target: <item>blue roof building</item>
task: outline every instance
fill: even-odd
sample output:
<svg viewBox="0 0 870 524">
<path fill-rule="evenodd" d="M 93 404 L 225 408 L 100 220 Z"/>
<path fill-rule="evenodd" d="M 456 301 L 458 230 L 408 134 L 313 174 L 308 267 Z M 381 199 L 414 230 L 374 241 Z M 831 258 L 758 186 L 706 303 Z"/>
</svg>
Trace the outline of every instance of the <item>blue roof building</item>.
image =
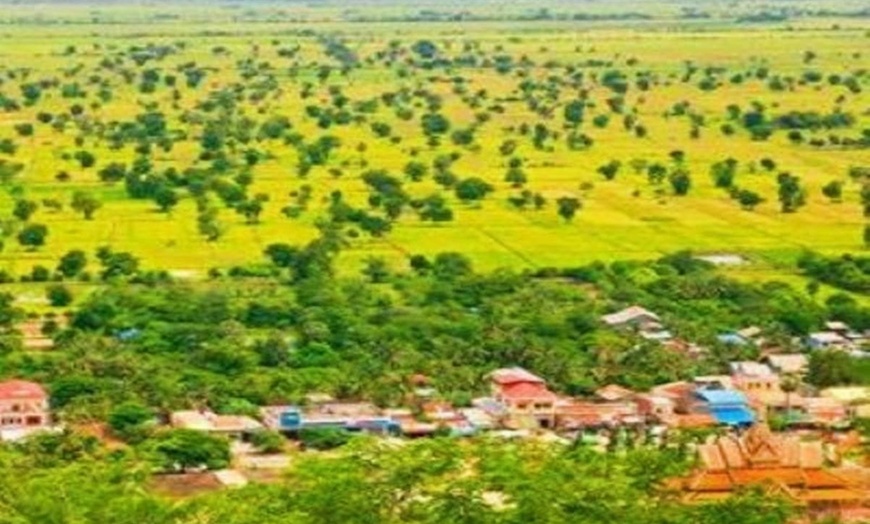
<svg viewBox="0 0 870 524">
<path fill-rule="evenodd" d="M 695 391 L 695 396 L 703 405 L 704 409 L 710 413 L 720 424 L 731 426 L 749 426 L 755 422 L 755 417 L 744 394 L 738 391 L 727 389 L 712 389 L 702 388 Z"/>
</svg>

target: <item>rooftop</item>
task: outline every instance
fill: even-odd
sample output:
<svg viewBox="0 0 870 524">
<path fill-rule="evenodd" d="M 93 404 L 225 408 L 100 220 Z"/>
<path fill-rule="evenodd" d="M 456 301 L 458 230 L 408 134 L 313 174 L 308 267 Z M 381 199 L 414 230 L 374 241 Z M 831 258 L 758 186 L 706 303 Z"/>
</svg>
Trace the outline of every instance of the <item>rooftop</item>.
<svg viewBox="0 0 870 524">
<path fill-rule="evenodd" d="M 640 318 L 649 318 L 657 321 L 661 319 L 654 313 L 640 306 L 632 306 L 617 312 L 603 316 L 602 321 L 606 324 L 612 326 L 624 324 Z"/>
<path fill-rule="evenodd" d="M 494 370 L 490 375 L 491 380 L 497 384 L 501 385 L 505 385 L 517 383 L 535 383 L 542 384 L 546 383 L 543 379 L 520 367 L 513 367 Z"/>
<path fill-rule="evenodd" d="M 48 398 L 48 395 L 42 386 L 36 383 L 27 381 L 14 379 L 0 383 L 0 399 L 5 400 L 44 400 Z"/>
</svg>

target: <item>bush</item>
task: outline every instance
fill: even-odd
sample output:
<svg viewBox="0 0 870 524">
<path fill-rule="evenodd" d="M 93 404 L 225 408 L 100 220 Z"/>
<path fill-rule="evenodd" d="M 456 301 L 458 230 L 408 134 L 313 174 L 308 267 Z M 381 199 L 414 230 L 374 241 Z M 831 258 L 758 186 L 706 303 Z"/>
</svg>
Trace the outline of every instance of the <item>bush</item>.
<svg viewBox="0 0 870 524">
<path fill-rule="evenodd" d="M 70 305 L 74 299 L 74 295 L 66 286 L 59 284 L 53 285 L 46 288 L 46 295 L 52 307 L 64 307 Z"/>
<path fill-rule="evenodd" d="M 334 428 L 304 428 L 299 433 L 299 439 L 305 449 L 324 450 L 334 449 L 347 443 L 351 439 L 351 434 L 344 429 Z"/>
</svg>

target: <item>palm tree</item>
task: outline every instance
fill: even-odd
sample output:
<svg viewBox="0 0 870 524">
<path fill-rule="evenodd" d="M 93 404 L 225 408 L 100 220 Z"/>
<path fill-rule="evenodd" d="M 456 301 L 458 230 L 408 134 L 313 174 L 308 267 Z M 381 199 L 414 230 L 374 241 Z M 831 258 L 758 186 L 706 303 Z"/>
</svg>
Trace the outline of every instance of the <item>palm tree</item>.
<svg viewBox="0 0 870 524">
<path fill-rule="evenodd" d="M 791 373 L 783 376 L 780 385 L 781 390 L 786 394 L 786 420 L 788 421 L 791 414 L 791 395 L 800 388 L 801 382 L 800 377 L 795 374 Z"/>
</svg>

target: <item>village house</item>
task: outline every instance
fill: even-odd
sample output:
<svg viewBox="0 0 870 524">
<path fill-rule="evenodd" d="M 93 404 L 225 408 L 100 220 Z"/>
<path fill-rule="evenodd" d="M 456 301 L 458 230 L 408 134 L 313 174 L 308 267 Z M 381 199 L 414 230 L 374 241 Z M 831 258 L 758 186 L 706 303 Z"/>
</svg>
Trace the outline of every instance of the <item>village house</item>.
<svg viewBox="0 0 870 524">
<path fill-rule="evenodd" d="M 861 418 L 870 418 L 870 388 L 862 386 L 847 386 L 845 387 L 837 387 L 827 388 L 819 392 L 820 397 L 834 399 L 843 405 L 848 412 L 850 417 Z"/>
<path fill-rule="evenodd" d="M 750 407 L 747 397 L 739 391 L 726 389 L 697 388 L 694 393 L 696 401 L 690 411 L 692 413 L 710 413 L 718 424 L 729 426 L 750 426 L 756 419 Z"/>
<path fill-rule="evenodd" d="M 741 435 L 726 435 L 698 447 L 700 466 L 695 472 L 687 477 L 674 481 L 672 487 L 681 492 L 686 501 L 697 502 L 719 500 L 748 486 L 762 486 L 769 492 L 777 493 L 809 509 L 812 514 L 839 515 L 841 511 L 861 506 L 867 499 L 866 491 L 845 477 L 824 468 L 824 452 L 820 441 L 803 441 L 796 435 L 774 435 L 765 424 L 759 424 Z"/>
<path fill-rule="evenodd" d="M 50 425 L 49 397 L 43 387 L 36 383 L 20 380 L 11 380 L 0 383 L 0 440 L 17 440 L 35 432 L 48 429 Z"/>
<path fill-rule="evenodd" d="M 732 382 L 735 388 L 746 394 L 750 400 L 764 408 L 782 406 L 786 401 L 786 395 L 782 390 L 780 384 L 780 377 L 766 364 L 748 361 L 730 363 L 729 366 L 732 373 Z"/>
<path fill-rule="evenodd" d="M 801 376 L 805 375 L 808 369 L 809 362 L 807 356 L 800 353 L 794 354 L 773 354 L 766 356 L 763 360 L 772 370 L 781 375 L 794 375 Z"/>
<path fill-rule="evenodd" d="M 855 348 L 849 339 L 838 333 L 833 331 L 811 333 L 807 338 L 806 343 L 809 348 L 813 350 L 850 350 Z"/>
<path fill-rule="evenodd" d="M 399 434 L 401 425 L 372 404 L 364 402 L 355 403 L 327 402 L 304 408 L 297 406 L 269 406 L 261 409 L 262 420 L 267 427 L 285 433 L 297 433 L 302 430 L 313 428 L 333 428 L 356 432 L 363 432 L 381 434 Z"/>
<path fill-rule="evenodd" d="M 513 425 L 551 428 L 555 426 L 556 403 L 559 397 L 547 388 L 545 381 L 541 378 L 522 368 L 516 367 L 496 370 L 490 374 L 492 394 L 494 399 L 505 407 Z"/>
<path fill-rule="evenodd" d="M 608 326 L 614 328 L 633 328 L 640 331 L 651 330 L 658 330 L 662 328 L 660 317 L 654 313 L 640 306 L 632 306 L 617 312 L 603 316 L 602 321 Z"/>
<path fill-rule="evenodd" d="M 242 439 L 254 432 L 263 428 L 262 424 L 250 417 L 234 415 L 220 415 L 209 411 L 187 410 L 173 412 L 170 416 L 170 422 L 173 427 L 188 429 L 223 435 L 235 439 Z"/>
</svg>

